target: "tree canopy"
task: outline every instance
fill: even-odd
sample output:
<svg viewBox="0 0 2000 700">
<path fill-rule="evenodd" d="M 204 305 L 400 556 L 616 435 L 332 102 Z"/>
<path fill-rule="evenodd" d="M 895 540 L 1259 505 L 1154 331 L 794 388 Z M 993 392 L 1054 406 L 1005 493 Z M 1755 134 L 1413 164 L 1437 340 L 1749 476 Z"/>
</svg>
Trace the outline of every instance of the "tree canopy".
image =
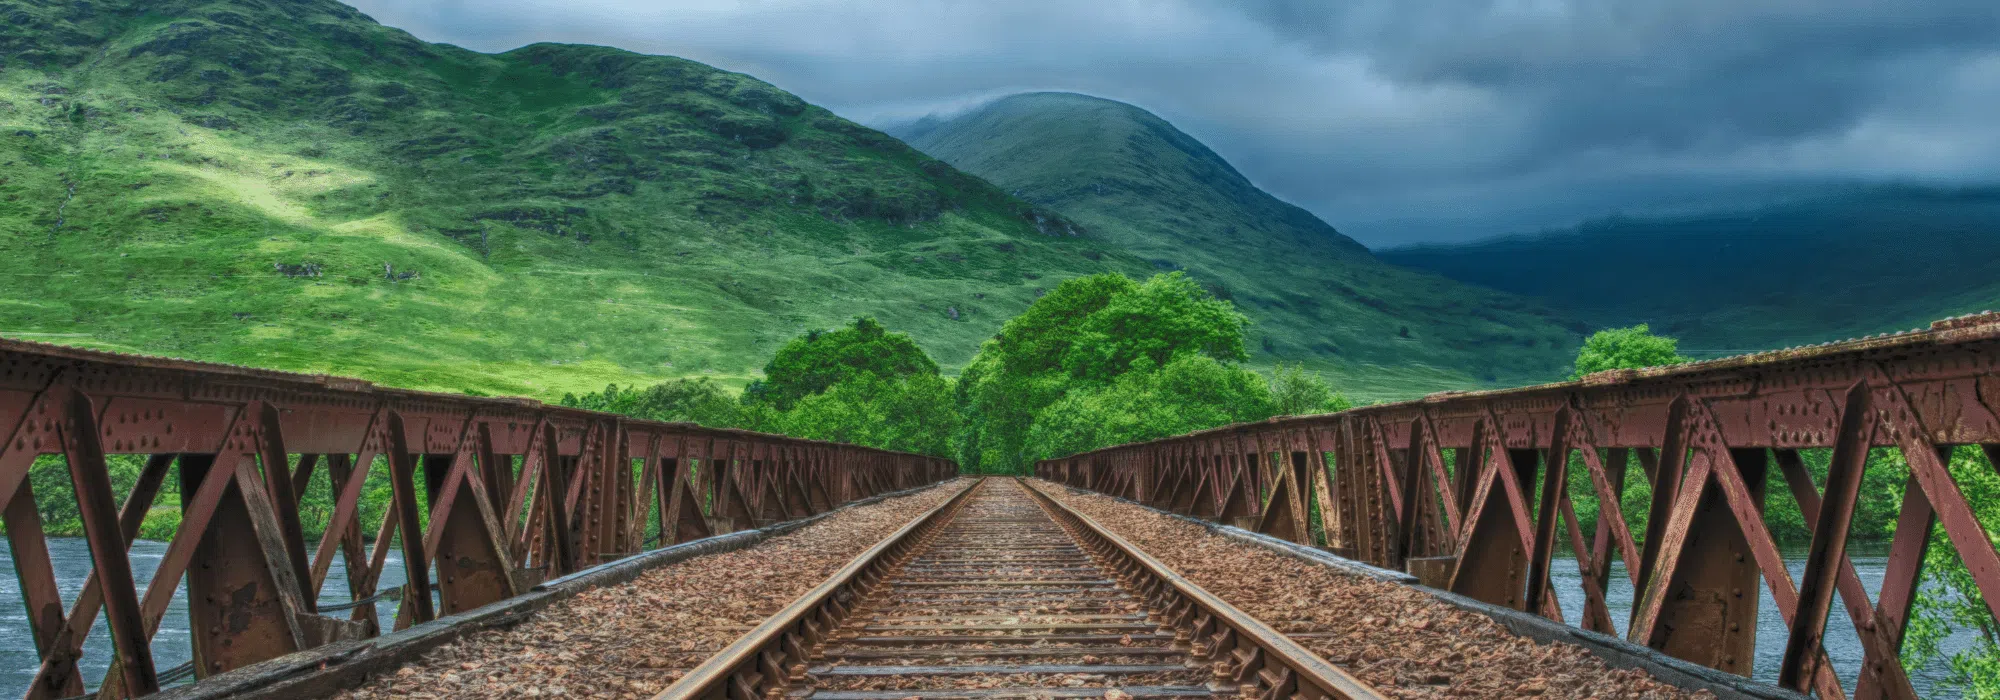
<svg viewBox="0 0 2000 700">
<path fill-rule="evenodd" d="M 829 331 L 811 331 L 789 341 L 778 350 L 764 369 L 765 378 L 746 389 L 746 401 L 766 403 L 781 411 L 789 410 L 801 399 L 824 392 L 842 382 L 864 375 L 889 381 L 920 375 L 937 376 L 940 368 L 906 333 L 890 333 L 876 319 L 863 317 L 855 320 L 850 327 Z"/>
<path fill-rule="evenodd" d="M 1094 384 L 1106 383 L 1137 366 L 1158 368 L 1185 354 L 1199 354 L 1224 362 L 1240 362 L 1248 359 L 1244 338 L 1247 320 L 1230 302 L 1217 299 L 1179 271 L 1154 277 L 1144 283 L 1111 296 L 1101 308 L 1094 310 L 1065 332 L 1075 336 L 1062 356 L 1062 365 L 1075 379 Z"/>
<path fill-rule="evenodd" d="M 1631 327 L 1600 330 L 1588 338 L 1578 354 L 1570 379 L 1578 379 L 1592 373 L 1614 369 L 1634 369 L 1687 362 L 1688 358 L 1678 355 L 1678 339 L 1653 334 L 1647 324 L 1639 324 Z"/>
<path fill-rule="evenodd" d="M 1037 414 L 1029 427 L 1027 461 L 1054 458 L 1111 445 L 1155 439 L 1233 423 L 1265 419 L 1276 413 L 1270 389 L 1261 376 L 1198 353 L 1178 355 L 1164 367 L 1154 369 L 1142 357 L 1133 371 L 1118 376 L 1107 386 L 1082 388 L 1069 392 Z"/>
<path fill-rule="evenodd" d="M 581 395 L 565 394 L 560 403 L 564 406 L 602 411 L 667 422 L 689 422 L 712 427 L 737 427 L 743 422 L 742 409 L 736 399 L 725 388 L 706 377 L 674 379 L 643 389 L 634 386 L 620 387 L 615 384 L 608 385 L 603 392 Z"/>
<path fill-rule="evenodd" d="M 1302 365 L 1279 362 L 1274 369 L 1270 381 L 1272 398 L 1277 415 L 1294 416 L 1337 412 L 1352 408 L 1353 404 L 1346 396 L 1337 392 L 1316 372 L 1308 371 Z"/>
<path fill-rule="evenodd" d="M 866 445 L 880 448 L 943 456 L 949 454 L 951 435 L 958 430 L 959 417 L 951 381 L 934 373 L 891 380 L 865 374 L 837 383 L 826 391 L 803 398 L 777 420 L 780 432 L 801 437 Z"/>
<path fill-rule="evenodd" d="M 1249 357 L 1246 348 L 1247 320 L 1226 300 L 1219 299 L 1177 271 L 1138 282 L 1116 273 L 1067 280 L 1004 326 L 995 339 L 986 343 L 959 379 L 959 407 L 964 420 L 957 440 L 961 463 L 968 470 L 998 472 L 1023 471 L 1032 461 L 1119 443 L 1161 437 L 1274 415 L 1280 409 L 1267 379 L 1238 365 Z M 1332 404 L 1333 393 L 1321 383 L 1324 394 L 1292 395 L 1293 404 L 1320 409 Z M 1301 374 L 1301 382 L 1319 381 Z"/>
<path fill-rule="evenodd" d="M 958 428 L 959 420 L 952 383 L 941 375 L 937 364 L 907 334 L 890 332 L 873 318 L 858 318 L 849 327 L 831 331 L 812 331 L 793 339 L 780 348 L 766 368 L 766 378 L 746 388 L 743 398 L 749 420 L 746 427 L 810 438 L 944 456 L 950 452 L 950 437 Z"/>
<path fill-rule="evenodd" d="M 766 366 L 765 377 L 750 384 L 734 402 L 709 379 L 682 379 L 647 388 L 609 386 L 602 393 L 565 397 L 564 404 L 663 420 L 680 420 L 954 457 L 970 471 L 1020 472 L 1034 461 L 1125 442 L 1151 439 L 1278 415 L 1325 413 L 1350 406 L 1318 374 L 1281 364 L 1269 379 L 1240 365 L 1247 360 L 1247 318 L 1185 275 L 1176 271 L 1140 281 L 1115 273 L 1066 279 L 1000 328 L 953 382 L 907 334 L 889 331 L 872 318 L 861 318 L 842 328 L 804 333 L 780 346 Z"/>
</svg>

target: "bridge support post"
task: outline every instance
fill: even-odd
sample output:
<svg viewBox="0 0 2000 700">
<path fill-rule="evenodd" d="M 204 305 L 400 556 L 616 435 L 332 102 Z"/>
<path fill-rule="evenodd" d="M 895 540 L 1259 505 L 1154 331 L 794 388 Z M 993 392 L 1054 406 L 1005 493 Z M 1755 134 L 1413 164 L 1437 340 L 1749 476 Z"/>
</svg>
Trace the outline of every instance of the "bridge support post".
<svg viewBox="0 0 2000 700">
<path fill-rule="evenodd" d="M 475 455 L 491 453 L 474 445 L 485 440 L 483 427 L 464 431 L 463 445 L 457 455 L 425 455 L 424 468 L 431 509 L 426 551 L 431 552 L 436 566 L 443 613 L 447 615 L 468 611 L 518 594 L 491 505 L 483 500 L 489 493 L 480 477 Z"/>
<path fill-rule="evenodd" d="M 217 464 L 222 461 L 250 460 L 247 455 L 185 455 L 180 462 L 181 493 L 185 495 L 183 530 L 176 538 L 198 537 L 187 573 L 189 618 L 196 675 L 203 678 L 297 651 L 306 646 L 293 618 L 298 606 L 288 598 L 273 570 L 289 566 L 289 561 L 269 561 L 270 551 L 260 542 L 249 499 L 263 497 L 256 485 L 243 477 L 256 471 L 254 465 Z M 220 496 L 212 502 L 198 495 L 205 490 Z M 189 524 L 204 525 L 199 531 L 186 531 Z M 204 507 L 211 509 L 204 519 L 200 511 Z"/>
<path fill-rule="evenodd" d="M 1692 483 L 1693 478 L 1709 478 L 1697 471 L 1682 488 L 1700 490 L 1688 530 L 1683 533 L 1669 532 L 1667 547 L 1681 546 L 1678 564 L 1670 573 L 1671 579 L 1647 598 L 1660 597 L 1657 621 L 1642 642 L 1672 656 L 1747 677 L 1753 668 L 1758 614 L 1760 572 L 1744 534 L 1719 486 Z M 1720 459 L 1709 461 L 1709 469 L 1737 469 L 1750 490 L 1753 502 L 1761 511 L 1767 467 L 1766 452 L 1761 449 L 1728 449 L 1733 466 Z"/>
<path fill-rule="evenodd" d="M 1533 535 L 1529 525 L 1532 521 L 1525 495 L 1533 484 L 1538 458 L 1536 450 L 1505 449 L 1495 431 L 1488 430 L 1486 444 L 1474 448 L 1486 452 L 1487 459 L 1481 470 L 1474 501 L 1467 514 L 1468 530 L 1460 541 L 1459 556 L 1448 590 L 1489 603 L 1519 610 L 1524 608 L 1525 584 Z"/>
</svg>

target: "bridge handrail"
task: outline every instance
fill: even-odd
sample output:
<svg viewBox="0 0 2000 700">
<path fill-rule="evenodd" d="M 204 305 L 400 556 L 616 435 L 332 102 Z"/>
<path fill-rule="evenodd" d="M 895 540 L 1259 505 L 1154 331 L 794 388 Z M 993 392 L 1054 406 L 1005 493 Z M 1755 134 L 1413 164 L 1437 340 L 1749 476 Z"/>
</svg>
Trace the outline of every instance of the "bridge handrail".
<svg viewBox="0 0 2000 700">
<path fill-rule="evenodd" d="M 149 644 L 185 575 L 197 679 L 301 650 L 380 634 L 374 602 L 391 543 L 399 540 L 408 577 L 396 627 L 477 608 L 524 592 L 541 580 L 637 553 L 657 540 L 663 545 L 817 513 L 869 496 L 941 481 L 955 474 L 956 464 L 945 458 L 740 430 L 647 420 L 532 401 L 397 389 L 347 377 L 303 374 L 0 339 L 0 504 L 41 664 L 27 698 L 60 698 L 82 693 L 86 680 L 77 671 L 85 637 L 101 610 L 109 623 L 114 651 L 104 696 L 147 694 L 160 687 Z M 58 588 L 29 471 L 44 455 L 60 455 L 66 464 L 94 567 L 80 594 L 65 602 Z M 169 476 L 178 474 L 182 519 L 144 595 L 136 591 L 128 551 Z M 309 543 L 301 523 L 300 502 L 323 467 L 333 508 L 323 535 Z M 378 458 L 385 460 L 393 499 L 379 523 L 361 523 L 363 489 Z M 112 488 L 107 454 L 149 455 L 123 505 Z M 348 603 L 319 608 L 318 599 L 335 557 L 343 558 L 349 578 Z M 345 620 L 319 614 L 350 608 Z"/>
<path fill-rule="evenodd" d="M 1948 466 L 1956 447 L 1975 446 L 2000 468 L 2000 314 L 1990 312 L 1938 321 L 1926 329 L 1649 369 L 1603 371 L 1574 381 L 1503 390 L 1436 393 L 1421 399 L 1229 426 L 1039 461 L 1038 476 L 1314 545 L 1378 566 L 1408 570 L 1429 585 L 1490 603 L 1565 620 L 1550 587 L 1554 553 L 1560 544 L 1578 552 L 1586 603 L 1580 626 L 1616 635 L 1604 595 L 1614 584 L 1609 560 L 1623 559 L 1636 602 L 1627 635 L 1630 641 L 1713 668 L 1748 675 L 1754 657 L 1758 586 L 1770 589 L 1788 629 L 1780 686 L 1830 697 L 1846 697 L 1822 645 L 1828 613 L 1836 603 L 1848 611 L 1866 652 L 1856 697 L 1914 697 L 1898 654 L 1922 571 L 1930 523 L 1940 523 L 1995 618 L 2000 620 L 2000 554 Z M 1899 450 L 1910 471 L 1881 596 L 1870 598 L 1846 554 L 1860 484 L 1874 447 Z M 1764 485 L 1774 462 L 1813 535 L 1804 574 L 1795 583 L 1763 515 Z M 1644 532 L 1628 526 L 1621 507 L 1629 462 L 1636 456 L 1651 494 Z M 1603 509 L 1592 533 L 1573 514 L 1572 490 L 1595 497 Z M 1826 484 L 1817 484 L 1801 453 L 1829 449 Z M 1570 469 L 1584 471 L 1589 486 L 1571 487 Z M 1725 601 L 1712 611 L 1700 601 Z"/>
<path fill-rule="evenodd" d="M 0 337 L 0 363 L 10 363 L 25 357 L 39 358 L 93 371 L 118 371 L 183 373 L 206 381 L 253 382 L 267 385 L 268 389 L 302 393 L 324 392 L 330 396 L 362 395 L 415 402 L 434 402 L 477 407 L 496 416 L 533 410 L 580 420 L 616 420 L 631 424 L 709 434 L 773 440 L 806 445 L 839 446 L 879 454 L 934 458 L 922 454 L 734 428 L 705 426 L 688 422 L 657 421 L 582 408 L 548 404 L 532 398 L 436 392 L 379 385 L 367 380 L 337 375 L 300 373 L 246 366 L 75 347 Z M 25 388 L 12 371 L 0 375 L 0 392 Z"/>
<path fill-rule="evenodd" d="M 1919 350 L 1937 346 L 1966 346 L 2000 339 L 2000 312 L 1984 312 L 1934 322 L 1929 329 L 1918 329 L 1719 358 L 1644 368 L 1604 370 L 1576 380 L 1475 391 L 1450 390 L 1435 392 L 1416 399 L 1358 406 L 1337 412 L 1275 417 L 1263 420 L 1229 424 L 1150 440 L 1102 447 L 1044 461 L 1070 459 L 1117 451 L 1125 448 L 1284 426 L 1288 427 L 1319 424 L 1340 416 L 1397 413 L 1442 404 L 1519 399 L 1530 400 L 1594 389 L 1642 388 L 1727 378 L 1745 371 L 1794 369 L 1800 363 L 1864 359 L 1877 355 L 1890 355 L 1903 350 Z"/>
</svg>

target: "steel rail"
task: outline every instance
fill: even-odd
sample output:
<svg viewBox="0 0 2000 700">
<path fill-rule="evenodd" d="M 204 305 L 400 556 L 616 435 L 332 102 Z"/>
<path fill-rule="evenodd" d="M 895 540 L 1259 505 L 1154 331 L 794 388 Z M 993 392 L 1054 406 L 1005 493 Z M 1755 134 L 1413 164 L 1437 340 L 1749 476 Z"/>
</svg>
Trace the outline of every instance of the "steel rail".
<svg viewBox="0 0 2000 700">
<path fill-rule="evenodd" d="M 1127 540 L 1021 479 L 1022 484 L 1060 523 L 1064 523 L 1086 547 L 1109 561 L 1126 584 L 1142 594 L 1163 625 L 1175 629 L 1176 641 L 1192 642 L 1194 658 L 1210 661 L 1215 684 L 1236 686 L 1239 697 L 1245 700 L 1275 699 L 1320 700 L 1324 699 L 1357 700 L 1387 697 L 1378 691 L 1260 621 L 1204 589 Z"/>
<path fill-rule="evenodd" d="M 762 700 L 783 696 L 795 682 L 803 681 L 809 651 L 835 632 L 853 610 L 905 557 L 921 548 L 924 540 L 938 532 L 962 504 L 986 482 L 982 478 L 967 486 L 952 498 L 917 517 L 854 558 L 849 563 L 655 696 L 655 700 Z"/>
</svg>

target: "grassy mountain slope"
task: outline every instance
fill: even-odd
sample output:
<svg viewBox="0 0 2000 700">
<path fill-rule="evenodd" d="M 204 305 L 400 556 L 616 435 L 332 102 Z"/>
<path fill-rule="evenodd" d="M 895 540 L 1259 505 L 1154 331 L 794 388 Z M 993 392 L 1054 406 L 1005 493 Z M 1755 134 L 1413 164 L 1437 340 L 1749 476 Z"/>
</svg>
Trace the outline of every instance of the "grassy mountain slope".
<svg viewBox="0 0 2000 700">
<path fill-rule="evenodd" d="M 933 118 L 889 130 L 921 150 L 1083 224 L 1085 229 L 1164 269 L 1184 269 L 1241 308 L 1254 319 L 1252 347 L 1258 361 L 1303 361 L 1335 373 L 1346 387 L 1367 397 L 1406 396 L 1426 390 L 1545 380 L 1560 374 L 1579 340 L 1580 325 L 1567 324 L 1531 301 L 1380 263 L 1370 252 L 1311 214 L 1263 192 L 1201 143 L 1154 115 L 1125 103 L 1068 93 L 1032 93 L 1007 97 L 949 119 Z"/>
<path fill-rule="evenodd" d="M 584 46 L 534 45 L 495 56 L 421 42 L 331 0 L 0 0 L 0 335 L 296 370 L 357 375 L 403 386 L 541 395 L 696 373 L 743 381 L 788 337 L 866 313 L 913 334 L 948 367 L 963 363 L 996 328 L 1062 277 L 1117 269 L 1143 273 L 1147 265 L 980 180 L 757 80 L 679 59 Z"/>
<path fill-rule="evenodd" d="M 1804 344 L 1924 326 L 1933 319 L 2000 307 L 2000 189 L 1937 190 L 1913 188 L 1885 188 L 1843 193 L 1748 211 L 1659 219 L 1611 219 L 1542 235 L 1502 238 L 1462 245 L 1415 247 L 1380 252 L 1384 260 L 1430 270 L 1468 282 L 1541 298 L 1594 322 L 1611 326 L 1650 321 L 1656 330 L 1677 336 L 1700 356 Z"/>
</svg>

